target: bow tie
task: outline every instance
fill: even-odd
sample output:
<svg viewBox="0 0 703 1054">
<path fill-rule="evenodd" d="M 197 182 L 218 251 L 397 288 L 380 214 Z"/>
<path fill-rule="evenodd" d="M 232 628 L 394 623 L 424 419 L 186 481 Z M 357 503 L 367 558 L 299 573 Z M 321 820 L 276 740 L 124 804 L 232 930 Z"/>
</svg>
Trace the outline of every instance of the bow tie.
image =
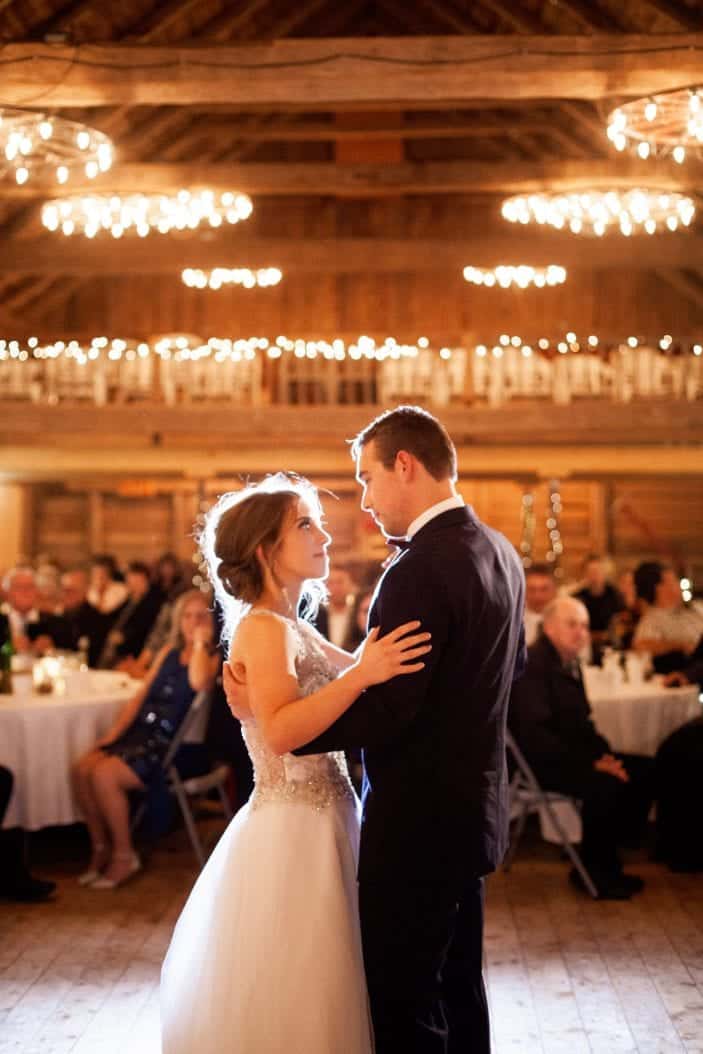
<svg viewBox="0 0 703 1054">
<path fill-rule="evenodd" d="M 387 545 L 395 547 L 400 550 L 405 550 L 409 548 L 411 544 L 411 540 L 406 537 L 388 537 L 386 540 Z"/>
</svg>

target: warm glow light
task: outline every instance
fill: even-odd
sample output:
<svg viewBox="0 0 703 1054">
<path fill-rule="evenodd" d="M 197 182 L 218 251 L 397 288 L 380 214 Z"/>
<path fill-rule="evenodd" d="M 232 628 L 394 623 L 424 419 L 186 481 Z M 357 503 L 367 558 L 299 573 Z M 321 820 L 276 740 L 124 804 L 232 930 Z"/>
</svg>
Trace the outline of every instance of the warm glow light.
<svg viewBox="0 0 703 1054">
<path fill-rule="evenodd" d="M 182 271 L 182 280 L 184 284 L 192 288 L 217 290 L 226 285 L 240 285 L 246 288 L 265 287 L 276 285 L 282 280 L 283 274 L 278 268 L 261 268 L 255 271 L 245 268 L 216 268 L 210 271 L 189 268 Z"/>
<path fill-rule="evenodd" d="M 640 189 L 624 190 L 612 189 L 605 191 L 596 191 L 515 196 L 505 200 L 502 206 L 502 216 L 510 222 L 525 224 L 532 222 L 542 225 L 548 225 L 560 230 L 568 228 L 572 233 L 601 236 L 609 230 L 618 230 L 628 237 L 632 232 L 643 230 L 652 235 L 657 229 L 676 229 L 672 224 L 688 226 L 694 217 L 695 207 L 691 198 L 678 193 L 663 193 L 657 190 Z"/>
<path fill-rule="evenodd" d="M 73 170 L 80 170 L 93 179 L 100 171 L 107 171 L 112 163 L 112 144 L 104 133 L 77 122 L 55 115 L 49 117 L 40 112 L 0 107 L 0 151 L 8 163 L 0 173 L 13 176 L 19 185 L 31 180 L 55 181 L 63 184 L 68 181 Z"/>
<path fill-rule="evenodd" d="M 42 210 L 42 221 L 49 230 L 56 230 L 55 218 L 57 211 L 74 222 L 74 232 L 90 237 L 103 232 L 109 232 L 116 238 L 126 234 L 136 234 L 142 237 L 152 231 L 166 234 L 173 230 L 195 230 L 202 225 L 218 226 L 223 222 L 235 224 L 248 218 L 254 209 L 247 195 L 227 193 L 220 195 L 219 199 L 209 190 L 193 191 L 181 190 L 175 195 L 154 194 L 150 195 L 137 194 L 122 198 L 116 195 L 99 195 L 79 196 L 46 202 Z M 96 163 L 100 169 L 100 156 Z M 95 176 L 98 171 L 91 169 Z"/>
<path fill-rule="evenodd" d="M 641 158 L 672 156 L 677 163 L 684 163 L 688 149 L 699 150 L 703 145 L 703 87 L 675 90 L 650 97 L 635 99 L 621 105 L 608 116 L 607 134 L 616 149 L 621 151 L 629 147 Z"/>
<path fill-rule="evenodd" d="M 551 265 L 543 269 L 537 269 L 527 265 L 499 266 L 493 269 L 484 269 L 468 266 L 464 268 L 463 275 L 466 281 L 473 284 L 491 287 L 497 283 L 502 289 L 515 285 L 519 288 L 524 289 L 533 284 L 538 287 L 551 286 L 563 283 L 566 279 L 567 272 L 564 268 L 556 265 Z"/>
</svg>

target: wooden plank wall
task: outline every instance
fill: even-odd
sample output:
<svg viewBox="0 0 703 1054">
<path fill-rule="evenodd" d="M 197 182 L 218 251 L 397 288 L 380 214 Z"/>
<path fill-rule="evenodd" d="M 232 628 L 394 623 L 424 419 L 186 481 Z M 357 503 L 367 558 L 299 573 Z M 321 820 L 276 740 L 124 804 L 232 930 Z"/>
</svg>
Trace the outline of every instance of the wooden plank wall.
<svg viewBox="0 0 703 1054">
<path fill-rule="evenodd" d="M 647 273 L 603 272 L 577 273 L 561 288 L 531 291 L 485 289 L 469 286 L 459 274 L 289 275 L 277 287 L 261 290 L 198 291 L 184 287 L 178 278 L 165 276 L 118 277 L 84 282 L 52 322 L 63 333 L 149 338 L 159 334 L 179 332 L 194 333 L 205 339 L 212 336 L 318 337 L 368 333 L 410 339 L 424 335 L 441 342 L 490 341 L 505 333 L 533 340 L 541 336 L 560 337 L 571 330 L 584 337 L 594 332 L 597 336 L 623 339 L 632 334 L 655 338 L 667 333 L 694 337 L 703 332 L 703 311 Z"/>
<path fill-rule="evenodd" d="M 591 551 L 610 552 L 619 567 L 631 567 L 644 558 L 656 556 L 679 560 L 682 567 L 699 580 L 703 575 L 703 476 L 693 479 L 657 478 L 635 481 L 578 480 L 561 483 L 562 511 L 560 527 L 564 544 L 563 566 L 566 577 L 578 577 L 582 559 Z M 193 554 L 192 530 L 199 503 L 194 484 L 190 490 L 161 483 L 136 494 L 92 488 L 83 492 L 75 482 L 69 490 L 56 485 L 33 487 L 34 529 L 29 545 L 32 555 L 48 554 L 64 566 L 82 562 L 90 552 L 112 551 L 124 562 L 133 559 L 151 560 L 171 548 L 187 559 Z M 536 485 L 501 479 L 472 479 L 460 478 L 459 488 L 466 501 L 472 504 L 481 518 L 504 533 L 517 547 L 521 539 L 521 501 L 526 490 L 533 494 L 536 519 L 533 558 L 544 561 L 548 546 L 547 529 L 549 482 Z M 378 563 L 386 555 L 386 547 L 371 518 L 359 509 L 358 491 L 350 479 L 349 487 L 334 486 L 333 495 L 322 493 L 328 527 L 333 537 L 332 559 L 360 566 Z M 214 481 L 202 481 L 208 495 L 225 489 Z"/>
<path fill-rule="evenodd" d="M 564 286 L 545 290 L 510 291 L 470 287 L 459 273 L 306 275 L 285 275 L 279 287 L 263 290 L 196 291 L 183 286 L 179 276 L 110 277 L 77 282 L 73 298 L 49 311 L 43 328 L 101 335 L 147 337 L 160 333 L 193 332 L 203 336 L 309 336 L 368 332 L 406 337 L 425 335 L 442 341 L 468 334 L 479 342 L 507 332 L 531 338 L 560 335 L 572 329 L 582 336 L 592 332 L 619 337 L 634 334 L 657 336 L 668 332 L 694 336 L 703 329 L 703 306 L 686 298 L 652 273 L 633 271 L 585 271 L 572 272 Z M 457 195 L 431 199 L 419 196 L 364 200 L 258 198 L 253 216 L 233 235 L 242 244 L 242 266 L 246 266 L 247 236 L 299 238 L 369 237 L 410 238 L 414 235 L 466 239 L 469 265 L 471 238 L 495 227 L 500 207 L 496 198 Z"/>
</svg>

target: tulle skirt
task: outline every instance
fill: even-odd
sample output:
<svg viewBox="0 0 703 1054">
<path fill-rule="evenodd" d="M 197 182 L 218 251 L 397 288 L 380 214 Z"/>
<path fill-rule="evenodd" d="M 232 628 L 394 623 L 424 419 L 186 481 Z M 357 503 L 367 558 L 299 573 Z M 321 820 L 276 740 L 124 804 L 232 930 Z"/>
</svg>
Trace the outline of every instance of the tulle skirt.
<svg viewBox="0 0 703 1054">
<path fill-rule="evenodd" d="M 231 823 L 197 881 L 176 926 L 162 972 L 161 993 L 162 1053 L 167 1054 L 336 1054 L 370 1054 L 373 1048 L 361 949 L 356 878 L 359 831 L 358 803 L 343 799 L 317 811 L 311 804 L 273 801 L 243 808 Z"/>
</svg>

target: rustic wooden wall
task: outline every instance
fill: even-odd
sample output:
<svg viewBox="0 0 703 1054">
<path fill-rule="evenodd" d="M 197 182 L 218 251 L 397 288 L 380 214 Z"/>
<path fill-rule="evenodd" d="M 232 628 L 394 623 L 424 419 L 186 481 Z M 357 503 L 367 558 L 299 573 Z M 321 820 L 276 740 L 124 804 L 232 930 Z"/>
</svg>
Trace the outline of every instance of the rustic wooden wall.
<svg viewBox="0 0 703 1054">
<path fill-rule="evenodd" d="M 211 480 L 170 490 L 167 482 L 144 487 L 142 494 L 95 488 L 81 490 L 79 485 L 34 485 L 32 528 L 27 545 L 31 555 L 48 554 L 65 566 L 84 561 L 88 553 L 107 550 L 116 553 L 121 561 L 137 558 L 151 560 L 167 549 L 174 549 L 186 560 L 193 552 L 192 528 L 203 494 L 207 502 L 230 484 Z M 703 476 L 694 479 L 594 480 L 565 481 L 561 486 L 563 509 L 560 526 L 565 548 L 563 566 L 566 577 L 577 577 L 583 557 L 591 551 L 610 551 L 619 567 L 629 567 L 650 556 L 676 560 L 689 574 L 703 576 Z M 505 533 L 517 547 L 521 540 L 520 502 L 527 486 L 533 495 L 536 518 L 533 558 L 543 561 L 547 550 L 548 481 L 532 486 L 508 480 L 460 478 L 460 491 L 482 519 Z M 359 509 L 358 492 L 350 478 L 348 486 L 335 481 L 323 499 L 328 525 L 334 541 L 331 551 L 333 560 L 363 564 L 382 560 L 387 550 L 371 518 Z M 324 477 L 317 480 L 324 489 Z"/>
<path fill-rule="evenodd" d="M 200 291 L 183 287 L 179 275 L 98 278 L 78 284 L 72 298 L 49 312 L 43 325 L 48 330 L 143 337 L 174 331 L 194 332 L 204 337 L 215 335 L 308 336 L 367 332 L 411 337 L 425 334 L 442 342 L 468 334 L 480 342 L 507 331 L 529 337 L 562 334 L 569 330 L 620 337 L 635 333 L 653 336 L 669 332 L 691 336 L 703 330 L 703 306 L 678 293 L 653 272 L 622 269 L 603 271 L 573 270 L 564 286 L 540 291 L 485 290 L 467 285 L 460 273 L 386 274 L 289 274 L 276 289 Z M 245 230 L 232 232 L 232 240 L 242 239 L 242 266 L 246 265 L 246 236 L 282 237 L 443 237 L 468 240 L 466 264 L 470 264 L 470 237 L 500 225 L 498 199 L 457 195 L 432 199 L 420 196 L 372 200 L 295 199 L 259 199 Z M 127 238 L 120 247 L 128 253 Z"/>
</svg>

